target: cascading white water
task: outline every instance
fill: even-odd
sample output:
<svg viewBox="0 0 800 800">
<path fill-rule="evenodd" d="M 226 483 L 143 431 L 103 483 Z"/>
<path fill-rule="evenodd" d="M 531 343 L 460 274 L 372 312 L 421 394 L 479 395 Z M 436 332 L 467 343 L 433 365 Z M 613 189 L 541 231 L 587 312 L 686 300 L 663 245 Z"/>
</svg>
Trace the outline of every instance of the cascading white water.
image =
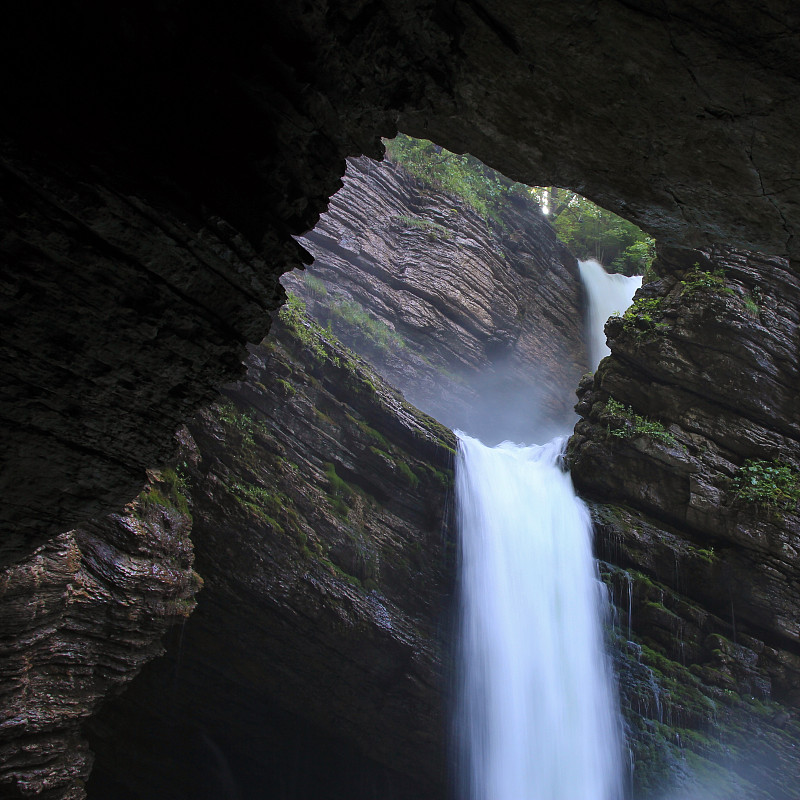
<svg viewBox="0 0 800 800">
<path fill-rule="evenodd" d="M 613 313 L 623 314 L 631 304 L 633 296 L 642 283 L 642 276 L 629 277 L 616 274 L 609 274 L 596 260 L 578 261 L 581 278 L 588 295 L 589 305 L 588 322 L 589 354 L 590 368 L 595 370 L 601 359 L 610 353 L 604 331 L 605 323 Z"/>
<path fill-rule="evenodd" d="M 461 540 L 460 579 L 462 606 L 459 696 L 456 727 L 462 759 L 459 766 L 460 796 L 463 800 L 619 800 L 623 797 L 621 746 L 615 690 L 602 639 L 602 621 L 608 602 L 592 555 L 590 521 L 584 505 L 574 494 L 570 477 L 559 467 L 564 439 L 529 447 L 504 443 L 492 449 L 459 432 L 456 493 Z"/>
<path fill-rule="evenodd" d="M 456 499 L 461 540 L 460 559 L 461 623 L 456 729 L 460 758 L 458 768 L 459 800 L 622 800 L 624 793 L 621 725 L 613 676 L 603 643 L 603 623 L 610 606 L 592 554 L 590 520 L 585 506 L 575 495 L 569 475 L 561 467 L 564 437 L 542 446 L 505 443 L 492 448 L 458 431 L 459 445 L 456 467 Z M 593 370 L 608 351 L 603 330 L 608 316 L 627 310 L 642 279 L 608 274 L 598 262 L 578 262 L 589 300 L 590 361 Z"/>
</svg>

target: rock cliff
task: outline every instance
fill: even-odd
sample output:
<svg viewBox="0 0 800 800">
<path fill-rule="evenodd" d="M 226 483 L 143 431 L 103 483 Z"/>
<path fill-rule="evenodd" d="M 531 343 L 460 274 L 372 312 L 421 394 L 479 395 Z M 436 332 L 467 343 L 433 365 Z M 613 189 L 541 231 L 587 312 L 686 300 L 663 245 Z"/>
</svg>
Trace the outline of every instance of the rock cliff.
<svg viewBox="0 0 800 800">
<path fill-rule="evenodd" d="M 269 340 L 250 348 L 247 379 L 225 388 L 225 400 L 197 415 L 181 433 L 175 468 L 152 474 L 150 486 L 126 512 L 57 537 L 8 569 L 3 585 L 4 679 L 8 686 L 0 729 L 0 782 L 20 796 L 79 799 L 96 753 L 87 796 L 102 799 L 322 796 L 330 798 L 443 798 L 446 794 L 447 648 L 455 546 L 448 513 L 453 435 L 410 405 L 311 318 L 294 296 Z M 790 800 L 796 791 L 800 670 L 797 568 L 800 418 L 797 409 L 800 283 L 785 260 L 719 249 L 686 253 L 661 249 L 658 280 L 642 288 L 633 309 L 606 326 L 613 354 L 578 388 L 580 420 L 569 449 L 575 483 L 592 504 L 602 571 L 619 613 L 613 643 L 633 763 L 632 797 L 649 800 L 673 789 L 715 799 Z M 397 165 L 354 160 L 329 214 L 306 240 L 320 264 L 291 283 L 322 322 L 350 337 L 382 371 L 438 413 L 465 414 L 481 397 L 470 376 L 509 355 L 511 377 L 548 407 L 546 419 L 556 425 L 566 414 L 561 398 L 580 367 L 580 300 L 572 263 L 522 196 L 510 203 L 501 225 L 484 220 L 456 200 L 421 186 Z M 550 386 L 540 390 L 523 372 L 529 363 L 539 364 Z M 170 622 L 167 656 L 150 663 Z M 128 690 L 96 713 L 101 701 L 137 677 Z M 187 621 L 200 578 L 206 579 L 197 609 Z M 461 408 L 447 409 L 451 391 Z"/>
<path fill-rule="evenodd" d="M 203 581 L 192 569 L 191 516 L 188 508 L 184 480 L 173 470 L 152 474 L 145 490 L 121 513 L 60 535 L 39 548 L 27 559 L 4 571 L 0 583 L 0 664 L 0 797 L 84 798 L 84 785 L 94 760 L 81 727 L 109 695 L 120 691 L 141 669 L 144 664 L 164 651 L 160 639 L 169 625 L 188 617 L 195 605 L 193 596 Z"/>
<path fill-rule="evenodd" d="M 800 734 L 797 716 L 800 680 L 799 596 L 797 584 L 800 488 L 798 370 L 800 282 L 783 260 L 718 249 L 687 256 L 663 251 L 659 264 L 662 279 L 642 287 L 631 310 L 605 326 L 612 353 L 580 386 L 578 410 L 583 416 L 569 445 L 573 476 L 579 490 L 597 502 L 598 547 L 625 624 L 618 659 L 636 760 L 634 775 L 638 796 L 647 797 L 665 779 L 707 797 L 794 798 L 800 777 L 796 755 Z"/>
<path fill-rule="evenodd" d="M 187 428 L 193 446 L 181 464 L 192 506 L 196 568 L 206 580 L 195 612 L 175 634 L 167 657 L 152 663 L 126 694 L 109 704 L 90 726 L 90 740 L 97 757 L 88 797 L 144 798 L 329 797 L 444 798 L 444 695 L 454 550 L 448 514 L 453 434 L 409 405 L 365 364 L 304 315 L 294 300 L 268 341 L 250 349 L 247 380 L 226 387 L 224 401 L 200 414 Z"/>
<path fill-rule="evenodd" d="M 586 367 L 584 336 L 584 299 L 575 259 L 558 240 L 525 187 L 505 194 L 493 216 L 477 212 L 462 199 L 408 173 L 402 166 L 386 161 L 379 164 L 363 158 L 349 160 L 344 184 L 314 230 L 300 240 L 316 260 L 302 277 L 296 273 L 284 278 L 284 285 L 304 299 L 310 313 L 365 357 L 413 403 L 445 424 L 495 443 L 507 438 L 521 442 L 542 439 L 571 429 L 574 418 L 571 396 Z"/>
</svg>

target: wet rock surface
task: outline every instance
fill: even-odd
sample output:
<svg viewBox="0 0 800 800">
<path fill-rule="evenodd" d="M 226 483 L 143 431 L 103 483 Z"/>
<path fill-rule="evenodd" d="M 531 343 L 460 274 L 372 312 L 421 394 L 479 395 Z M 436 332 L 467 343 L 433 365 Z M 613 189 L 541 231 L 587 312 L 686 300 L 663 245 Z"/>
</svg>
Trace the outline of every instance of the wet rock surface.
<svg viewBox="0 0 800 800">
<path fill-rule="evenodd" d="M 316 259 L 306 272 L 283 277 L 284 286 L 305 299 L 309 312 L 365 357 L 412 402 L 449 426 L 479 436 L 486 442 L 543 440 L 572 428 L 574 417 L 571 395 L 586 367 L 583 323 L 585 302 L 575 259 L 559 241 L 534 200 L 520 187 L 518 194 L 507 193 L 493 216 L 480 214 L 459 198 L 412 176 L 399 164 L 350 159 L 344 185 L 315 229 L 300 240 Z"/>
<path fill-rule="evenodd" d="M 634 777 L 639 795 L 646 797 L 663 781 L 715 797 L 791 798 L 798 783 L 800 652 L 798 621 L 797 544 L 800 539 L 800 516 L 796 497 L 780 494 L 776 478 L 800 475 L 798 452 L 797 362 L 800 285 L 785 261 L 717 249 L 687 257 L 662 252 L 660 280 L 642 287 L 631 310 L 605 327 L 613 353 L 581 384 L 577 409 L 583 416 L 568 447 L 574 482 L 583 494 L 606 505 L 595 506 L 600 557 L 613 564 L 607 574 L 627 627 L 620 635 L 621 686 L 637 762 Z"/>
<path fill-rule="evenodd" d="M 296 309 L 265 344 L 251 348 L 247 380 L 226 388 L 226 401 L 202 413 L 188 427 L 197 448 L 184 464 L 193 505 L 196 568 L 206 579 L 197 610 L 173 638 L 167 657 L 151 664 L 125 695 L 109 704 L 90 725 L 90 738 L 97 757 L 88 797 L 150 798 L 273 797 L 296 796 L 418 798 L 444 798 L 445 678 L 454 552 L 448 514 L 453 434 L 409 405 L 359 360 Z"/>
<path fill-rule="evenodd" d="M 107 697 L 119 691 L 138 674 L 144 664 L 164 652 L 160 640 L 167 628 L 190 614 L 195 605 L 193 597 L 202 582 L 192 569 L 193 549 L 189 537 L 191 518 L 178 476 L 171 471 L 152 474 L 148 486 L 124 512 L 60 535 L 36 550 L 29 558 L 4 571 L 0 583 L 0 742 L 0 796 L 70 800 L 85 797 L 84 787 L 94 759 L 81 727 Z"/>
<path fill-rule="evenodd" d="M 46 537 L 121 505 L 140 489 L 144 469 L 166 459 L 170 434 L 222 382 L 238 375 L 245 340 L 260 341 L 268 325 L 262 310 L 280 302 L 275 278 L 303 258 L 290 237 L 309 230 L 339 184 L 346 155 L 379 155 L 378 135 L 393 135 L 396 125 L 456 150 L 467 149 L 516 180 L 571 187 L 642 225 L 666 244 L 687 247 L 717 242 L 794 257 L 797 208 L 797 10 L 782 2 L 711 4 L 674 0 L 658 5 L 610 2 L 576 4 L 423 0 L 412 3 L 337 2 L 328 4 L 246 2 L 230 8 L 185 3 L 99 8 L 68 3 L 53 9 L 36 2 L 16 6 L 3 27 L 2 219 L 3 407 L 3 545 L 7 562 L 24 556 Z"/>
</svg>

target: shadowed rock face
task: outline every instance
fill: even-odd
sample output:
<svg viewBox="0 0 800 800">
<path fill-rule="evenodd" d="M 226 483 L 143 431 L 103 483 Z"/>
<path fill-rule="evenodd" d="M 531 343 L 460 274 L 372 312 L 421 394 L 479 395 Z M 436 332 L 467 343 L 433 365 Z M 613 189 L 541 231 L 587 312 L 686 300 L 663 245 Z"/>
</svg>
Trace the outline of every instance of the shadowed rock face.
<svg viewBox="0 0 800 800">
<path fill-rule="evenodd" d="M 3 25 L 2 152 L 2 336 L 3 492 L 14 495 L 2 505 L 4 559 L 13 561 L 82 518 L 119 507 L 141 487 L 144 467 L 164 460 L 171 430 L 209 397 L 210 387 L 236 376 L 246 340 L 259 341 L 268 328 L 264 311 L 280 302 L 275 278 L 303 258 L 290 236 L 310 229 L 338 186 L 346 155 L 379 155 L 378 135 L 392 135 L 396 125 L 456 150 L 467 149 L 516 180 L 569 186 L 638 223 L 665 243 L 683 247 L 719 243 L 794 257 L 797 208 L 797 8 L 785 2 L 703 3 L 677 0 L 660 4 L 602 2 L 571 4 L 510 0 L 485 6 L 471 0 L 404 2 L 264 3 L 251 0 L 229 8 L 207 3 L 138 4 L 135 9 L 35 2 L 18 6 Z"/>
<path fill-rule="evenodd" d="M 187 798 L 318 796 L 408 799 L 444 796 L 446 666 L 454 555 L 449 505 L 454 435 L 408 404 L 366 365 L 298 312 L 265 344 L 250 349 L 247 381 L 226 387 L 226 400 L 198 415 L 179 433 L 180 449 L 176 467 L 158 474 L 126 512 L 61 535 L 3 573 L 0 585 L 4 692 L 0 709 L 0 795 L 80 800 L 97 754 L 89 798 Z M 162 649 L 165 628 L 178 620 L 166 658 L 156 660 L 121 699 L 113 699 Z M 207 575 L 200 613 L 190 616 L 201 581 L 192 567 Z M 84 726 L 106 699 L 103 715 Z"/>
<path fill-rule="evenodd" d="M 451 428 L 459 428 L 492 444 L 503 440 L 543 441 L 570 430 L 574 422 L 572 393 L 587 366 L 584 342 L 584 297 L 575 260 L 545 220 L 537 203 L 523 190 L 505 195 L 493 218 L 480 215 L 459 198 L 425 184 L 388 160 L 378 164 L 365 158 L 349 160 L 344 185 L 315 229 L 300 240 L 316 259 L 307 272 L 284 277 L 284 285 L 304 299 L 311 314 L 332 328 L 337 336 L 367 358 L 391 384 L 402 390 L 407 399 Z"/>
<path fill-rule="evenodd" d="M 688 257 L 663 253 L 658 265 L 664 277 L 640 289 L 632 312 L 608 322 L 606 329 L 612 353 L 580 386 L 577 410 L 583 416 L 568 447 L 573 479 L 580 492 L 597 502 L 598 551 L 626 627 L 616 657 L 630 741 L 637 760 L 633 778 L 639 796 L 649 797 L 665 781 L 706 797 L 793 798 L 800 778 L 796 756 L 800 732 L 796 711 L 800 702 L 799 555 L 800 509 L 796 500 L 776 500 L 771 504 L 748 502 L 739 490 L 743 464 L 749 460 L 768 466 L 779 463 L 800 478 L 797 356 L 800 331 L 800 282 L 784 260 L 715 249 Z"/>
<path fill-rule="evenodd" d="M 399 798 L 442 797 L 444 786 L 447 639 L 454 548 L 449 538 L 450 433 L 406 403 L 361 362 L 290 306 L 282 314 L 292 322 L 250 352 L 248 380 L 226 389 L 228 403 L 203 411 L 180 436 L 184 445 L 174 475 L 192 500 L 195 567 L 207 578 L 199 612 L 172 634 L 167 657 L 153 664 L 121 700 L 110 699 L 103 714 L 88 726 L 96 761 L 88 797 L 213 797 L 255 794 Z M 323 235 L 329 257 L 361 241 L 379 275 L 367 269 L 350 276 L 344 264 L 328 262 L 331 279 L 375 309 L 411 312 L 402 292 L 418 298 L 417 363 L 403 367 L 411 352 L 411 338 L 392 363 L 402 374 L 427 378 L 436 371 L 422 356 L 452 367 L 491 369 L 498 326 L 515 354 L 516 377 L 534 394 L 538 377 L 525 374 L 537 362 L 551 377 L 549 418 L 564 422 L 578 375 L 581 346 L 580 290 L 575 265 L 531 201 L 518 196 L 494 226 L 442 192 L 424 191 L 399 167 L 362 160 L 349 194 L 340 197 Z M 63 702 L 47 704 L 47 738 L 28 750 L 23 779 L 10 752 L 27 744 L 19 724 L 6 726 L 6 768 L 0 767 L 0 781 L 27 789 L 39 781 L 54 797 L 80 797 L 92 756 L 77 729 L 110 687 L 92 671 L 97 660 L 112 660 L 95 641 L 87 612 L 80 649 L 73 653 L 70 673 L 89 677 L 70 695 L 47 670 L 62 641 L 72 641 L 71 617 L 55 619 L 51 636 L 34 652 L 26 652 L 26 671 L 44 673 L 38 684 L 42 696 L 62 690 Z M 102 632 L 104 617 L 119 619 L 113 637 L 126 640 L 136 665 L 117 668 L 113 688 L 131 680 L 141 665 L 159 652 L 164 623 L 150 606 L 153 596 L 172 593 L 170 562 L 159 548 L 149 548 L 145 576 L 112 596 L 102 594 L 91 608 Z M 16 570 L 30 579 L 41 571 L 58 586 L 80 583 L 78 556 L 67 564 L 22 560 Z M 9 625 L 37 619 L 33 584 L 19 592 L 16 571 L 9 582 L 16 601 L 7 608 Z M 451 224 L 448 238 L 437 239 L 391 224 L 413 212 Z M 125 573 L 126 556 L 107 547 L 105 570 Z M 64 740 L 58 768 L 49 763 L 43 743 Z M 37 711 L 29 696 L 14 696 L 21 717 Z M 406 258 L 403 290 L 395 289 L 396 258 Z M 448 405 L 448 387 L 432 386 L 440 409 Z M 434 303 L 443 273 L 449 276 L 442 303 Z M 460 247 L 462 270 L 451 269 Z"/>
<path fill-rule="evenodd" d="M 124 696 L 111 702 L 90 727 L 90 740 L 97 757 L 88 797 L 148 798 L 295 797 L 438 799 L 445 796 L 445 709 L 447 648 L 454 553 L 448 506 L 453 435 L 406 403 L 362 362 L 298 316 L 289 330 L 276 323 L 275 337 L 250 351 L 247 381 L 226 388 L 226 402 L 201 413 L 188 427 L 195 445 L 184 466 L 191 495 L 196 569 L 207 577 L 197 610 L 173 638 L 168 657 L 154 661 Z"/>
<path fill-rule="evenodd" d="M 728 612 L 732 595 L 737 618 L 795 650 L 800 636 L 796 611 L 800 602 L 795 578 L 796 542 L 800 529 L 795 503 L 774 512 L 737 500 L 732 480 L 745 459 L 778 460 L 799 471 L 800 410 L 796 394 L 800 381 L 797 361 L 800 283 L 784 262 L 723 251 L 701 260 L 708 269 L 724 269 L 724 278 L 685 268 L 641 289 L 642 302 L 655 302 L 654 323 L 616 318 L 606 326 L 614 357 L 603 362 L 591 383 L 582 385 L 579 411 L 587 418 L 578 424 L 572 444 L 575 485 L 592 496 L 625 503 L 650 516 L 693 534 L 702 547 L 722 548 L 729 557 L 725 591 L 720 591 L 721 576 L 696 582 L 703 600 L 717 604 L 718 613 Z M 636 427 L 603 402 L 610 396 L 644 416 L 664 423 L 675 441 L 660 441 L 644 434 L 624 438 L 606 435 L 624 423 L 636 434 Z M 691 289 L 696 274 L 710 285 Z"/>
</svg>

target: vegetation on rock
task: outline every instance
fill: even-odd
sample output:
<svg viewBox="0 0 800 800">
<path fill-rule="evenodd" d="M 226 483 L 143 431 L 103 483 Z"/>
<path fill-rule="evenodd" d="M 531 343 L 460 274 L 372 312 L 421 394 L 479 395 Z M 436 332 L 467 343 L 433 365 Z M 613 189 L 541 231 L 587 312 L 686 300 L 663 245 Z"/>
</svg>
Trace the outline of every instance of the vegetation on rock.
<svg viewBox="0 0 800 800">
<path fill-rule="evenodd" d="M 386 153 L 390 160 L 403 166 L 406 171 L 428 184 L 458 197 L 484 218 L 498 220 L 498 211 L 511 193 L 524 194 L 528 189 L 522 184 L 512 182 L 471 155 L 453 153 L 427 140 L 413 138 L 399 132 L 396 138 L 385 141 Z M 419 225 L 417 221 L 405 217 L 406 224 Z"/>
<path fill-rule="evenodd" d="M 684 277 L 681 281 L 682 287 L 681 295 L 690 296 L 701 291 L 710 291 L 722 294 L 734 294 L 733 289 L 725 285 L 725 273 L 723 268 L 717 268 L 713 270 L 702 270 L 697 262 L 693 267 Z"/>
<path fill-rule="evenodd" d="M 389 348 L 406 347 L 403 337 L 385 323 L 368 313 L 361 304 L 354 300 L 334 298 L 326 307 L 333 319 L 351 326 L 369 343 L 383 351 Z M 328 330 L 332 331 L 331 327 L 332 321 L 328 320 Z"/>
<path fill-rule="evenodd" d="M 452 238 L 452 232 L 444 226 L 435 222 L 417 217 L 413 217 L 406 215 L 400 215 L 396 219 L 407 226 L 424 230 L 429 233 L 435 238 L 441 238 L 448 239 Z"/>
<path fill-rule="evenodd" d="M 610 396 L 606 404 L 606 411 L 611 418 L 607 425 L 607 434 L 619 438 L 633 438 L 639 436 L 646 436 L 670 444 L 675 444 L 676 440 L 674 435 L 661 423 L 636 413 L 630 406 L 626 406 Z"/>
<path fill-rule="evenodd" d="M 776 460 L 758 460 L 748 459 L 738 469 L 731 482 L 736 497 L 748 503 L 777 508 L 793 508 L 800 500 L 800 472 L 786 463 Z"/>
<path fill-rule="evenodd" d="M 537 187 L 532 190 L 536 198 L 547 211 L 550 221 L 562 242 L 581 260 L 594 259 L 603 264 L 609 271 L 630 275 L 646 275 L 650 271 L 655 255 L 655 240 L 635 225 L 572 191 L 555 187 Z"/>
<path fill-rule="evenodd" d="M 640 340 L 648 339 L 653 335 L 663 333 L 667 330 L 668 326 L 663 320 L 664 309 L 663 304 L 663 298 L 658 297 L 654 298 L 638 297 L 622 316 L 623 326 L 624 331 L 633 335 Z"/>
<path fill-rule="evenodd" d="M 633 224 L 572 191 L 553 187 L 530 187 L 511 181 L 470 155 L 453 153 L 427 140 L 416 139 L 401 133 L 394 139 L 385 141 L 387 156 L 421 181 L 458 197 L 484 218 L 499 221 L 499 212 L 511 196 L 528 196 L 536 200 L 545 210 L 560 240 L 580 259 L 596 259 L 611 271 L 631 275 L 649 273 L 655 256 L 655 240 Z M 427 229 L 434 236 L 448 236 L 447 229 L 436 223 L 405 216 L 400 218 L 404 224 Z"/>
<path fill-rule="evenodd" d="M 307 347 L 313 358 L 319 363 L 323 363 L 330 357 L 324 345 L 325 339 L 325 330 L 306 315 L 305 303 L 295 294 L 288 292 L 286 302 L 279 312 L 279 316 L 281 320 L 298 340 Z"/>
<path fill-rule="evenodd" d="M 191 514 L 188 496 L 189 492 L 186 480 L 179 472 L 172 468 L 165 468 L 160 473 L 155 473 L 152 480 L 137 498 L 142 510 L 146 510 L 152 507 L 157 506 L 174 509 L 191 520 Z M 134 504 L 134 515 L 136 512 Z"/>
</svg>

